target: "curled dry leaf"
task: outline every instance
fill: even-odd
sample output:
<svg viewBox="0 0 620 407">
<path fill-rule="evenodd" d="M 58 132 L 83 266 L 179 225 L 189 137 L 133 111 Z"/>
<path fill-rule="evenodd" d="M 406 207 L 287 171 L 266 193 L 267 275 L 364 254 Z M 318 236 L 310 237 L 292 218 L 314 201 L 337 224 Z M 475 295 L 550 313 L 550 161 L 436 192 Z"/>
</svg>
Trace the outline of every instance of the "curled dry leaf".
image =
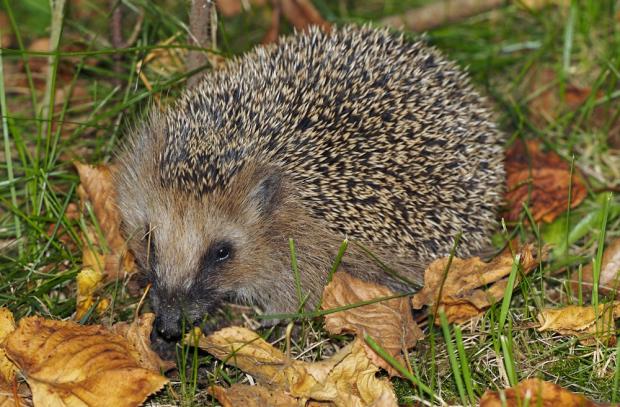
<svg viewBox="0 0 620 407">
<path fill-rule="evenodd" d="M 57 406 L 110 405 L 117 406 L 136 406 L 141 404 L 148 395 L 160 389 L 168 380 L 164 377 L 138 365 L 139 355 L 124 338 L 111 332 L 100 326 L 86 326 L 67 321 L 54 321 L 36 317 L 21 319 L 16 330 L 8 336 L 4 346 L 8 356 L 18 367 L 26 379 L 32 391 L 34 405 Z"/>
<path fill-rule="evenodd" d="M 0 345 L 3 344 L 6 339 L 15 329 L 15 323 L 13 315 L 8 308 L 2 307 L 0 310 Z M 13 363 L 7 358 L 5 349 L 0 346 L 0 382 L 10 383 L 14 380 L 17 369 Z"/>
<path fill-rule="evenodd" d="M 312 26 L 317 26 L 328 33 L 331 28 L 331 24 L 324 19 L 319 12 L 309 0 L 271 0 L 273 7 L 270 26 L 262 41 L 263 44 L 277 42 L 280 28 L 280 16 L 283 15 L 297 30 L 305 30 Z"/>
<path fill-rule="evenodd" d="M 0 310 L 0 407 L 20 407 L 26 405 L 24 399 L 28 395 L 24 386 L 18 386 L 16 379 L 16 373 L 18 370 L 14 363 L 8 359 L 5 349 L 2 345 L 7 337 L 15 330 L 15 323 L 13 315 L 8 308 L 2 307 Z"/>
<path fill-rule="evenodd" d="M 100 235 L 95 227 L 90 227 L 82 237 L 83 243 L 83 269 L 78 275 L 77 309 L 76 319 L 81 319 L 87 312 L 94 302 L 94 294 L 104 282 L 111 281 L 120 277 L 125 273 L 132 273 L 136 269 L 133 257 L 127 250 L 126 242 L 120 231 L 120 215 L 116 202 L 116 194 L 112 179 L 114 169 L 106 166 L 93 166 L 75 162 L 75 166 L 79 174 L 81 183 L 78 189 L 83 213 L 86 201 L 91 203 L 100 230 L 105 241 L 100 241 Z M 98 304 L 98 312 L 106 309 L 108 301 L 104 299 Z"/>
<path fill-rule="evenodd" d="M 310 0 L 278 0 L 283 14 L 291 23 L 296 28 L 300 30 L 306 30 L 309 26 L 316 25 L 326 31 L 330 31 L 331 25 L 325 20 L 314 6 Z"/>
<path fill-rule="evenodd" d="M 11 48 L 13 44 L 13 37 L 11 29 L 10 30 L 11 25 L 9 19 L 4 11 L 0 11 L 0 28 L 0 43 L 0 47 L 5 48 Z"/>
<path fill-rule="evenodd" d="M 118 257 L 118 265 L 123 264 L 120 257 L 132 257 L 127 253 L 126 242 L 120 231 L 121 223 L 121 218 L 116 201 L 116 193 L 112 177 L 115 170 L 113 167 L 105 166 L 94 166 L 81 163 L 75 161 L 75 165 L 80 177 L 80 185 L 78 188 L 78 193 L 83 203 L 86 201 L 90 201 L 99 226 L 105 239 L 105 244 L 99 242 L 101 246 L 107 246 L 110 252 L 107 256 L 114 256 Z M 106 259 L 104 271 L 108 279 L 117 279 L 120 267 L 117 269 L 111 269 L 110 259 Z M 133 263 L 124 262 L 124 266 L 133 266 Z M 129 269 L 124 268 L 124 271 L 129 272 L 134 271 L 133 267 Z"/>
<path fill-rule="evenodd" d="M 267 0 L 251 0 L 248 2 L 247 0 L 241 1 L 243 0 L 217 0 L 216 4 L 218 12 L 225 17 L 231 17 L 237 15 L 243 11 L 245 7 L 252 6 L 262 6 L 266 4 Z"/>
<path fill-rule="evenodd" d="M 88 312 L 94 303 L 94 295 L 100 286 L 104 277 L 101 265 L 104 260 L 102 255 L 85 248 L 83 252 L 83 268 L 76 276 L 77 287 L 76 312 L 76 319 L 81 320 Z"/>
<path fill-rule="evenodd" d="M 606 248 L 603 255 L 599 280 L 599 291 L 605 294 L 614 292 L 616 294 L 616 298 L 620 299 L 620 248 L 620 239 L 616 239 Z M 592 263 L 584 267 L 582 271 L 581 282 L 582 292 L 589 292 L 592 290 L 593 276 L 593 270 Z M 576 270 L 571 277 L 571 283 L 574 294 L 579 291 L 579 274 Z"/>
<path fill-rule="evenodd" d="M 475 257 L 467 259 L 453 258 L 452 263 L 444 282 L 444 278 L 449 258 L 438 259 L 431 263 L 425 272 L 423 289 L 414 295 L 412 299 L 413 309 L 419 309 L 426 305 L 432 306 L 434 311 L 437 306 L 443 308 L 449 322 L 463 323 L 482 313 L 494 303 L 503 298 L 514 260 L 510 252 L 506 251 L 488 263 L 483 262 L 479 257 Z M 518 254 L 522 272 L 526 274 L 533 270 L 538 264 L 532 245 L 525 245 Z M 438 318 L 435 322 L 439 324 Z"/>
<path fill-rule="evenodd" d="M 254 376 L 259 384 L 274 390 L 280 390 L 298 399 L 331 402 L 338 407 L 382 405 L 380 406 L 396 406 L 396 399 L 390 381 L 385 378 L 377 379 L 376 374 L 379 370 L 366 355 L 363 342 L 359 338 L 328 359 L 319 362 L 309 363 L 290 359 L 265 341 L 253 331 L 239 327 L 229 327 L 216 332 L 208 337 L 200 336 L 198 346 L 226 363 L 233 365 Z"/>
<path fill-rule="evenodd" d="M 112 327 L 111 331 L 126 338 L 131 345 L 138 353 L 138 361 L 140 366 L 156 372 L 165 371 L 172 369 L 176 366 L 174 361 L 163 360 L 152 350 L 150 337 L 155 317 L 154 313 L 145 313 L 131 323 L 122 322 L 116 324 Z"/>
<path fill-rule="evenodd" d="M 567 407 L 600 407 L 608 405 L 596 403 L 588 399 L 581 395 L 573 393 L 555 384 L 537 379 L 527 379 L 518 384 L 517 386 L 504 390 L 505 396 L 504 402 L 499 392 L 487 390 L 480 401 L 480 407 L 518 407 L 523 405 L 547 407 L 554 407 L 558 406 Z"/>
<path fill-rule="evenodd" d="M 569 188 L 571 181 L 570 166 L 563 159 L 553 152 L 542 152 L 539 142 L 532 140 L 526 142 L 518 141 L 506 152 L 507 191 L 506 198 L 509 205 L 508 219 L 514 221 L 518 219 L 521 212 L 523 203 L 527 202 L 535 221 L 551 222 L 559 215 L 567 210 L 568 206 Z M 581 203 L 587 194 L 583 180 L 576 169 L 572 176 L 571 208 L 575 207 Z"/>
<path fill-rule="evenodd" d="M 589 345 L 593 345 L 599 342 L 606 344 L 611 344 L 615 343 L 615 319 L 620 318 L 620 301 L 607 304 L 600 304 L 596 310 L 593 306 L 576 306 L 572 305 L 557 309 L 543 309 L 538 315 L 538 319 L 541 325 L 538 329 L 540 331 L 553 331 L 565 335 L 577 336 L 582 344 Z"/>
<path fill-rule="evenodd" d="M 526 85 L 524 91 L 527 95 L 535 95 L 533 98 L 529 99 L 528 104 L 531 119 L 538 127 L 544 127 L 550 123 L 555 122 L 560 115 L 566 112 L 575 111 L 591 96 L 592 92 L 590 88 L 579 86 L 573 83 L 566 83 L 564 87 L 560 86 L 561 82 L 558 77 L 556 70 L 548 67 L 534 67 L 524 82 Z M 552 0 L 528 0 L 532 3 L 549 3 Z M 532 4 L 529 8 L 538 8 Z"/>
<path fill-rule="evenodd" d="M 300 407 L 304 405 L 298 400 L 280 390 L 271 390 L 259 385 L 252 386 L 243 384 L 233 384 L 230 388 L 226 388 L 219 386 L 213 386 L 208 389 L 208 393 L 219 401 L 223 407 L 235 407 L 239 406 L 250 407 L 261 407 L 265 406 L 284 407 Z"/>
<path fill-rule="evenodd" d="M 338 334 L 344 332 L 356 333 L 360 338 L 367 334 L 373 338 L 387 351 L 404 365 L 402 352 L 414 347 L 418 339 L 423 338 L 423 333 L 413 320 L 408 297 L 401 297 L 325 315 L 325 329 L 332 334 Z M 392 291 L 386 287 L 372 283 L 362 281 L 344 272 L 338 272 L 326 287 L 323 293 L 322 308 L 329 309 L 394 295 Z M 398 375 L 397 371 L 386 361 L 367 345 L 366 351 L 371 360 L 378 366 L 384 368 L 391 375 Z"/>
</svg>

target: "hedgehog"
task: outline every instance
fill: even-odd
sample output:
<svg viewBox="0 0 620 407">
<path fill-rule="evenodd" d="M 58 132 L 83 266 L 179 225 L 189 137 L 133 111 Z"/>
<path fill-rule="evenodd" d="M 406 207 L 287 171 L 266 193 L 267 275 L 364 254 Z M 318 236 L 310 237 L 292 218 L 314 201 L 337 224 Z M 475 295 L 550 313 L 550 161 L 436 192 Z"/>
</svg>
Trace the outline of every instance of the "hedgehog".
<svg viewBox="0 0 620 407">
<path fill-rule="evenodd" d="M 449 254 L 459 234 L 458 256 L 473 255 L 489 247 L 504 184 L 503 141 L 488 103 L 474 88 L 466 72 L 422 40 L 413 41 L 385 29 L 348 26 L 324 32 L 316 28 L 281 39 L 277 45 L 260 46 L 205 76 L 195 88 L 187 90 L 167 108 L 153 111 L 133 130 L 121 155 L 117 192 L 125 232 L 130 247 L 152 285 L 150 294 L 157 334 L 169 342 L 182 336 L 182 327 L 200 326 L 224 301 L 251 304 L 270 314 L 291 313 L 317 305 L 343 238 L 350 242 L 339 269 L 361 279 L 385 285 L 397 292 L 410 292 L 421 285 L 424 267 L 435 258 Z M 294 242 L 299 274 L 292 272 L 290 242 Z"/>
</svg>

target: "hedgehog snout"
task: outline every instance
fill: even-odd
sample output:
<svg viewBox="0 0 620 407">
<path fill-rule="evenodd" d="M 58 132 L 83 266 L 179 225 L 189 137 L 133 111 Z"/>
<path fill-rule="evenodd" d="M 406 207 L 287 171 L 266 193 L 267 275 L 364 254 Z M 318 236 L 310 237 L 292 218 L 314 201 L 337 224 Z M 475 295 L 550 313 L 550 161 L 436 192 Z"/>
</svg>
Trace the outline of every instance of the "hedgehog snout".
<svg viewBox="0 0 620 407">
<path fill-rule="evenodd" d="M 165 293 L 159 293 L 153 292 L 152 304 L 156 312 L 155 324 L 155 329 L 158 334 L 167 341 L 175 341 L 181 338 L 184 332 L 195 326 L 199 326 L 202 321 L 202 313 L 192 309 L 183 298 L 188 298 L 187 294 L 181 292 Z"/>
</svg>

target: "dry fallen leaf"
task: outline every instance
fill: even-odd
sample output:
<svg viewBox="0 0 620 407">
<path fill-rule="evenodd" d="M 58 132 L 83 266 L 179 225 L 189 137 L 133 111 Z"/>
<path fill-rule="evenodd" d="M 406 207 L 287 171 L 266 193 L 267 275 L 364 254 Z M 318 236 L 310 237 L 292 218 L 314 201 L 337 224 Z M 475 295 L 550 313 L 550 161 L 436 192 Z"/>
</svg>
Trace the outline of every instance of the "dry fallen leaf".
<svg viewBox="0 0 620 407">
<path fill-rule="evenodd" d="M 0 11 L 0 47 L 5 48 L 11 48 L 13 43 L 13 38 L 12 32 L 10 28 L 11 27 L 10 22 L 6 14 L 2 11 Z"/>
<path fill-rule="evenodd" d="M 499 392 L 487 390 L 480 400 L 479 407 L 519 407 L 525 405 L 543 407 L 591 407 L 604 406 L 608 405 L 596 403 L 588 399 L 581 395 L 573 393 L 555 384 L 537 379 L 528 379 L 523 381 L 516 386 L 505 390 L 505 403 L 502 399 Z"/>
<path fill-rule="evenodd" d="M 235 383 L 230 388 L 226 388 L 219 386 L 213 386 L 208 389 L 208 393 L 217 399 L 221 403 L 223 407 L 235 407 L 239 406 L 248 407 L 261 407 L 265 406 L 282 407 L 302 407 L 303 405 L 296 399 L 280 390 L 270 390 L 259 385 L 253 386 Z"/>
<path fill-rule="evenodd" d="M 34 405 L 49 406 L 74 406 L 95 405 L 136 406 L 141 404 L 148 395 L 160 389 L 168 380 L 164 377 L 138 365 L 139 355 L 124 338 L 108 331 L 100 326 L 86 326 L 67 321 L 46 320 L 39 317 L 30 317 L 21 320 L 16 330 L 8 336 L 4 346 L 8 356 L 18 366 L 31 388 Z"/>
<path fill-rule="evenodd" d="M 620 270 L 620 239 L 616 239 L 610 244 L 606 248 L 603 255 L 599 280 L 599 292 L 605 294 L 615 292 L 616 297 L 620 299 Z M 582 292 L 591 292 L 593 280 L 593 268 L 591 263 L 583 267 L 581 280 L 582 288 Z M 577 270 L 571 277 L 571 283 L 574 294 L 579 291 L 579 274 Z"/>
<path fill-rule="evenodd" d="M 7 358 L 6 351 L 2 345 L 9 334 L 15 330 L 15 323 L 13 315 L 8 308 L 2 307 L 0 310 L 0 407 L 18 407 L 26 405 L 24 399 L 26 391 L 23 387 L 18 386 L 16 379 L 16 374 L 18 370 L 14 363 Z"/>
<path fill-rule="evenodd" d="M 0 310 L 0 345 L 4 342 L 9 335 L 15 330 L 15 323 L 13 315 L 8 308 L 2 307 Z M 14 380 L 17 369 L 13 363 L 7 358 L 5 349 L 0 346 L 0 382 L 10 383 Z"/>
<path fill-rule="evenodd" d="M 577 85 L 573 83 L 566 83 L 564 87 L 560 87 L 560 81 L 556 70 L 551 68 L 545 68 L 535 67 L 529 74 L 527 79 L 524 83 L 526 86 L 525 92 L 528 96 L 533 95 L 528 102 L 528 108 L 530 112 L 530 118 L 538 127 L 544 127 L 550 123 L 555 122 L 560 115 L 566 112 L 574 111 L 590 97 L 591 93 L 591 89 Z M 540 2 L 540 0 L 534 0 Z"/>
<path fill-rule="evenodd" d="M 453 258 L 444 283 L 444 277 L 449 258 L 438 259 L 431 263 L 425 272 L 423 289 L 414 295 L 412 299 L 413 309 L 419 309 L 426 305 L 432 306 L 434 311 L 438 304 L 444 310 L 449 322 L 463 323 L 480 314 L 498 300 L 503 298 L 513 263 L 513 258 L 510 252 L 506 251 L 488 263 L 483 262 L 479 257 L 475 257 L 467 259 Z M 522 271 L 525 275 L 535 268 L 538 264 L 532 245 L 525 245 L 518 254 Z M 439 318 L 435 322 L 439 325 Z M 441 292 L 441 298 L 437 298 Z"/>
<path fill-rule="evenodd" d="M 278 0 L 283 14 L 291 23 L 294 27 L 300 30 L 304 30 L 313 25 L 318 25 L 322 30 L 330 31 L 331 25 L 325 20 L 314 6 L 310 0 Z"/>
<path fill-rule="evenodd" d="M 102 270 L 102 265 L 104 261 L 103 256 L 90 250 L 86 247 L 83 252 L 83 269 L 77 274 L 76 279 L 77 284 L 76 313 L 75 319 L 79 321 L 84 317 L 93 305 L 95 301 L 94 294 L 100 287 L 104 277 Z"/>
<path fill-rule="evenodd" d="M 86 202 L 90 202 L 99 227 L 90 227 L 82 237 L 83 243 L 82 261 L 83 267 L 77 278 L 78 285 L 76 319 L 80 320 L 88 311 L 95 301 L 94 295 L 103 283 L 120 278 L 126 273 L 133 273 L 136 269 L 133 257 L 128 251 L 125 240 L 120 231 L 120 215 L 116 202 L 116 194 L 112 179 L 114 169 L 106 166 L 93 166 L 75 162 L 75 166 L 80 176 L 80 184 L 78 191 L 83 213 Z M 101 299 L 97 307 L 97 311 L 101 312 L 107 308 L 108 299 Z M 104 242 L 99 237 L 102 233 Z M 101 233 L 96 232 L 101 229 Z"/>
<path fill-rule="evenodd" d="M 513 221 L 517 220 L 522 210 L 522 203 L 527 202 L 530 210 L 535 221 L 551 222 L 559 215 L 568 209 L 569 187 L 571 183 L 570 166 L 556 154 L 552 152 L 542 152 L 539 143 L 533 140 L 529 140 L 525 143 L 518 141 L 506 152 L 507 191 L 506 198 L 510 208 L 506 219 Z M 578 171 L 574 170 L 572 181 L 571 202 L 571 209 L 583 201 L 587 194 L 586 188 Z"/>
<path fill-rule="evenodd" d="M 119 257 L 118 264 L 121 264 L 120 257 L 123 256 L 128 257 L 126 246 L 126 242 L 120 231 L 121 224 L 120 223 L 121 216 L 116 203 L 116 193 L 112 178 L 114 169 L 113 167 L 105 166 L 94 166 L 81 163 L 75 161 L 75 165 L 80 177 L 80 185 L 78 188 L 78 193 L 83 203 L 87 201 L 91 202 L 99 226 L 105 238 L 105 244 L 110 250 L 110 256 L 114 255 Z M 109 269 L 107 260 L 104 271 L 109 279 L 117 279 L 119 270 Z M 124 271 L 129 272 L 133 271 L 133 269 Z"/>
<path fill-rule="evenodd" d="M 310 0 L 272 0 L 273 7 L 270 26 L 262 41 L 263 44 L 277 42 L 280 28 L 280 16 L 283 15 L 297 30 L 306 30 L 311 26 L 318 26 L 324 31 L 329 32 L 331 28 L 331 24 L 324 19 Z"/>
<path fill-rule="evenodd" d="M 272 346 L 255 333 L 247 329 L 239 327 L 229 327 L 216 332 L 208 337 L 200 336 L 198 346 L 226 363 L 233 365 L 256 378 L 258 383 L 271 389 L 283 391 L 296 398 L 332 402 L 338 407 L 381 405 L 379 406 L 396 406 L 396 399 L 390 381 L 386 378 L 377 378 L 376 374 L 379 370 L 366 355 L 363 342 L 359 338 L 328 359 L 319 362 L 311 363 L 288 359 L 283 353 Z"/>
<path fill-rule="evenodd" d="M 355 333 L 359 338 L 367 334 L 377 341 L 379 345 L 404 365 L 402 352 L 414 347 L 418 339 L 423 338 L 423 333 L 413 320 L 408 297 L 401 297 L 330 314 L 325 316 L 325 329 L 332 334 L 339 334 L 343 332 Z M 344 272 L 339 272 L 334 275 L 332 282 L 323 291 L 322 309 L 330 309 L 383 297 L 394 296 L 393 292 L 386 287 L 360 280 Z M 389 375 L 398 375 L 397 371 L 386 361 L 367 345 L 366 348 L 367 354 L 376 365 L 388 371 Z"/>
<path fill-rule="evenodd" d="M 237 15 L 250 6 L 262 6 L 266 4 L 267 0 L 250 0 L 249 2 L 246 0 L 217 0 L 216 3 L 217 9 L 220 14 L 225 17 L 231 17 Z"/>
<path fill-rule="evenodd" d="M 600 304 L 596 310 L 593 306 L 579 306 L 571 305 L 556 309 L 543 309 L 538 315 L 538 319 L 541 325 L 538 329 L 540 331 L 553 331 L 565 335 L 577 336 L 582 344 L 591 345 L 601 342 L 605 344 L 611 344 L 615 343 L 615 319 L 620 318 L 620 301 L 608 304 Z"/>
<path fill-rule="evenodd" d="M 155 317 L 154 313 L 145 313 L 131 323 L 122 322 L 113 325 L 111 331 L 126 338 L 133 348 L 138 352 L 139 362 L 140 366 L 156 372 L 165 371 L 172 369 L 176 366 L 175 361 L 164 361 L 152 350 L 150 337 Z"/>
</svg>

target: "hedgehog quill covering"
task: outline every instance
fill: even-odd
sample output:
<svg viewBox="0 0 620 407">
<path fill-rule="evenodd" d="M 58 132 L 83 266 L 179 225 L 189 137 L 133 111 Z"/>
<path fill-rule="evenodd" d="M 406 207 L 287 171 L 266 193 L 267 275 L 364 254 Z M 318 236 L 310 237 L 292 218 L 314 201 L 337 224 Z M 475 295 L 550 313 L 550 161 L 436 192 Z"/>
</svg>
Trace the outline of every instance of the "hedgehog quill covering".
<svg viewBox="0 0 620 407">
<path fill-rule="evenodd" d="M 196 325 L 224 299 L 253 303 L 270 312 L 294 312 L 300 305 L 290 264 L 288 238 L 296 242 L 302 288 L 307 308 L 316 304 L 338 247 L 345 236 L 361 244 L 383 260 L 404 279 L 386 272 L 357 245 L 351 245 L 341 267 L 359 278 L 381 282 L 397 290 L 411 290 L 404 280 L 421 282 L 421 270 L 431 259 L 448 254 L 457 233 L 462 232 L 459 255 L 471 255 L 488 245 L 504 183 L 502 140 L 485 102 L 461 69 L 421 42 L 408 43 L 403 36 L 369 28 L 344 27 L 326 34 L 316 29 L 284 39 L 279 45 L 258 48 L 206 77 L 197 88 L 189 90 L 163 113 L 153 112 L 148 120 L 132 135 L 123 154 L 118 189 L 126 233 L 136 257 L 153 282 L 152 303 L 157 314 L 156 328 L 167 339 L 179 338 L 182 318 Z"/>
</svg>

